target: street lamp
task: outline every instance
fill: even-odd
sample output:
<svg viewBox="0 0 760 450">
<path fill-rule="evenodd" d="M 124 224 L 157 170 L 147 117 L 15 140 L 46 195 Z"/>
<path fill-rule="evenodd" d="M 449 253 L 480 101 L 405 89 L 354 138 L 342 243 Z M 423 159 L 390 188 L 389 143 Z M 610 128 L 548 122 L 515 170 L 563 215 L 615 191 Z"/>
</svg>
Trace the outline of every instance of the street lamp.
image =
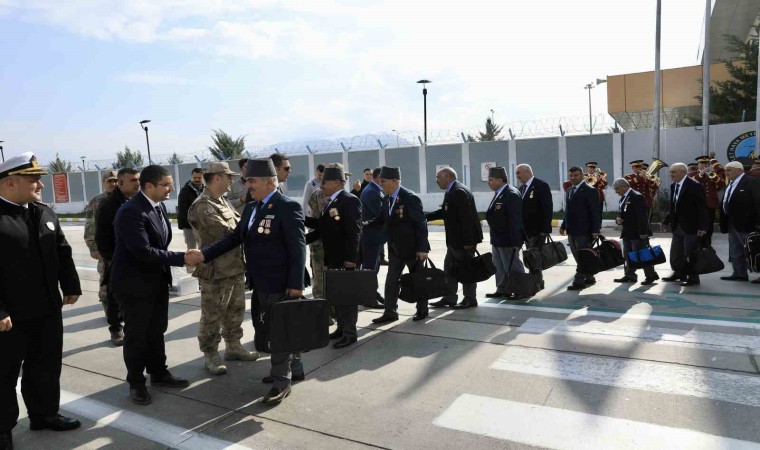
<svg viewBox="0 0 760 450">
<path fill-rule="evenodd" d="M 3 146 L 0 145 L 0 156 L 2 157 L 2 161 L 4 162 L 4 159 Z M 1 144 L 5 141 L 0 141 L 0 144 Z"/>
<path fill-rule="evenodd" d="M 86 156 L 81 156 L 82 164 L 82 172 L 85 172 L 86 170 Z"/>
<path fill-rule="evenodd" d="M 397 141 L 397 148 L 399 148 L 399 132 L 395 129 L 391 130 L 396 133 Z"/>
<path fill-rule="evenodd" d="M 589 83 L 583 87 L 588 90 L 588 97 L 589 101 L 588 105 L 589 109 L 589 130 L 590 134 L 593 134 L 592 105 L 591 107 L 591 90 L 599 85 L 608 81 L 605 79 L 597 79 L 595 83 Z"/>
<path fill-rule="evenodd" d="M 416 82 L 423 85 L 423 91 L 424 113 L 424 141 L 427 145 L 427 125 L 426 100 L 427 92 L 426 85 L 433 82 L 429 80 L 423 79 Z"/>
<path fill-rule="evenodd" d="M 152 121 L 150 120 L 143 120 L 139 122 L 141 127 L 145 132 L 146 138 L 147 151 L 148 155 L 149 164 L 152 164 L 152 159 L 151 159 L 149 142 L 148 131 L 148 127 L 144 124 L 146 124 Z"/>
</svg>

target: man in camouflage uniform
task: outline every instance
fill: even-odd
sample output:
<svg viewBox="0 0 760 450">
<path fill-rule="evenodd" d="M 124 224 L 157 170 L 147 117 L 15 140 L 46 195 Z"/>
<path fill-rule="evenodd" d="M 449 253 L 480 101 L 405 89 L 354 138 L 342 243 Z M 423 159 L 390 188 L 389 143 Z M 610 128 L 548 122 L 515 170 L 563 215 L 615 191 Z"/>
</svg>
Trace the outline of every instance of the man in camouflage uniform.
<svg viewBox="0 0 760 450">
<path fill-rule="evenodd" d="M 85 209 L 85 219 L 84 239 L 92 258 L 98 261 L 97 268 L 99 275 L 99 299 L 105 312 L 107 312 L 107 284 L 103 283 L 104 272 L 105 268 L 105 261 L 98 252 L 96 240 L 95 241 L 97 211 L 102 201 L 116 188 L 118 179 L 116 171 L 105 171 L 102 180 L 102 192 L 91 199 L 88 203 Z"/>
<path fill-rule="evenodd" d="M 198 265 L 192 275 L 200 280 L 201 288 L 202 310 L 198 337 L 200 348 L 204 355 L 204 365 L 209 374 L 218 375 L 226 373 L 228 368 L 221 361 L 218 351 L 218 346 L 223 336 L 226 345 L 224 360 L 234 360 L 255 361 L 259 354 L 244 349 L 240 343 L 243 333 L 241 325 L 244 318 L 245 306 L 244 263 L 242 247 L 238 247 L 208 263 Z M 209 165 L 204 176 L 206 188 L 188 210 L 188 220 L 194 232 L 198 246 L 202 248 L 218 241 L 235 231 L 240 216 L 224 195 L 229 189 L 234 177 L 240 175 L 231 171 L 226 162 L 214 162 Z"/>
<path fill-rule="evenodd" d="M 324 247 L 321 239 L 309 244 L 312 272 L 312 294 L 313 298 L 325 299 L 324 284 L 325 278 Z M 323 195 L 321 187 L 313 191 L 307 202 L 309 207 L 305 210 L 306 217 L 319 218 L 322 211 L 330 200 L 330 198 Z M 334 325 L 334 309 L 331 305 L 329 308 L 330 315 L 329 324 Z"/>
<path fill-rule="evenodd" d="M 698 174 L 693 178 L 701 184 L 705 193 L 708 217 L 708 224 L 707 233 L 703 239 L 706 244 L 711 245 L 711 240 L 714 230 L 714 226 L 716 211 L 720 203 L 718 191 L 726 187 L 725 176 L 725 171 L 718 161 L 710 157 L 714 157 L 714 152 L 707 156 L 699 156 L 694 159 L 698 164 Z"/>
</svg>

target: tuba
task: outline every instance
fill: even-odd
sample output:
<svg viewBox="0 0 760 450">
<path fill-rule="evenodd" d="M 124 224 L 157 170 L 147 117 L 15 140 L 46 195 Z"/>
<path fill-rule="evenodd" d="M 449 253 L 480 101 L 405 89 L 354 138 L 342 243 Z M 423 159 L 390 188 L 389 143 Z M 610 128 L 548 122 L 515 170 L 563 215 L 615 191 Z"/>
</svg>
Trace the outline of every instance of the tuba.
<svg viewBox="0 0 760 450">
<path fill-rule="evenodd" d="M 650 166 L 645 173 L 646 177 L 654 182 L 657 187 L 659 187 L 661 183 L 660 178 L 656 174 L 663 168 L 669 165 L 659 159 L 655 158 Z"/>
</svg>

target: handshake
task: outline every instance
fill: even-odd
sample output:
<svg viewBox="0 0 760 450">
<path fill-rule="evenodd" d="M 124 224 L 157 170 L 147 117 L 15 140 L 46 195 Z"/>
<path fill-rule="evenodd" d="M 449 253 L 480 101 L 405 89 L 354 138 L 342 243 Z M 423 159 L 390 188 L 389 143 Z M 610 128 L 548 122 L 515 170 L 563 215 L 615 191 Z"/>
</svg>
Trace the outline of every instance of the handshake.
<svg viewBox="0 0 760 450">
<path fill-rule="evenodd" d="M 185 254 L 185 265 L 192 267 L 196 266 L 204 261 L 204 256 L 202 252 L 198 249 L 189 249 Z"/>
</svg>

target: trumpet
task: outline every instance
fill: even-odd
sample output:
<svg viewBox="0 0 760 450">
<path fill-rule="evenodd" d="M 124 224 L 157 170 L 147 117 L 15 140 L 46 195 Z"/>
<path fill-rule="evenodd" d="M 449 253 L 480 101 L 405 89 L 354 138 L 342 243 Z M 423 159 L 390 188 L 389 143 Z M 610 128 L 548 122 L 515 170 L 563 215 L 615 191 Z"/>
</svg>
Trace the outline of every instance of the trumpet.
<svg viewBox="0 0 760 450">
<path fill-rule="evenodd" d="M 711 180 L 714 180 L 718 178 L 718 176 L 716 172 L 710 168 L 706 168 L 700 171 L 700 176 L 705 175 Z"/>
<path fill-rule="evenodd" d="M 594 186 L 600 178 L 606 177 L 606 173 L 600 169 L 596 169 L 598 170 L 596 172 L 592 174 L 588 173 L 584 173 L 584 181 L 590 185 Z"/>
</svg>

